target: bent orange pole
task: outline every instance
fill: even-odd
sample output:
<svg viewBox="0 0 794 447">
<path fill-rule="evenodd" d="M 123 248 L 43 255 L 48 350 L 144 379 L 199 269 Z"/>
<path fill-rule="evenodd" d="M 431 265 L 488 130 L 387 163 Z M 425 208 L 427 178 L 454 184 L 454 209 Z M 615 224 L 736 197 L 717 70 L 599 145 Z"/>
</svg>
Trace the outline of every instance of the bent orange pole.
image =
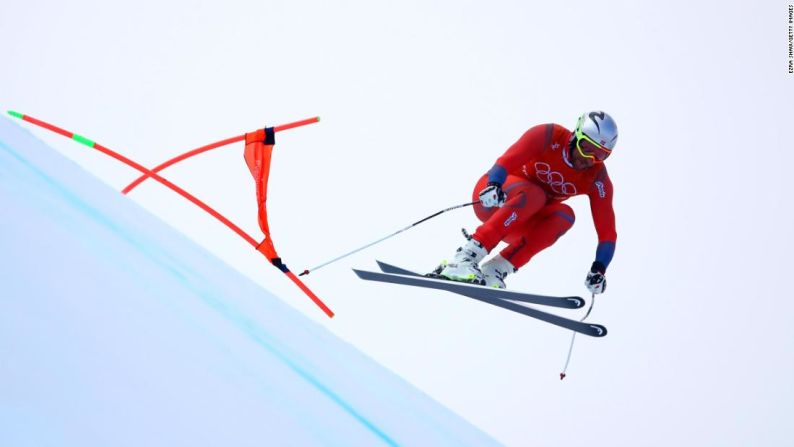
<svg viewBox="0 0 794 447">
<path fill-rule="evenodd" d="M 203 146 L 185 153 L 167 161 L 155 167 L 151 171 L 157 173 L 168 167 L 192 157 L 211 150 L 244 140 L 246 135 L 243 134 Z M 314 123 L 319 122 L 319 116 L 274 127 L 274 131 L 277 132 Z M 122 194 L 127 194 L 141 183 L 147 179 L 150 175 L 144 174 L 131 183 L 122 190 Z"/>
<path fill-rule="evenodd" d="M 154 179 L 196 205 L 220 221 L 240 236 L 255 248 L 258 244 L 255 239 L 246 233 L 222 215 L 200 200 L 180 187 L 130 159 L 85 137 L 63 129 L 30 116 L 9 110 L 9 115 L 15 117 L 71 139 L 88 147 L 99 151 L 137 170 Z"/>
<path fill-rule="evenodd" d="M 182 196 L 217 219 L 240 236 L 247 242 L 255 248 L 259 247 L 259 243 L 229 220 L 209 206 L 183 189 L 154 172 L 126 157 L 85 137 L 24 114 L 13 111 L 8 111 L 9 115 L 59 134 L 103 153 L 143 173 L 146 177 L 150 177 Z M 334 313 L 306 286 L 290 271 L 283 272 L 329 317 L 333 317 Z"/>
</svg>

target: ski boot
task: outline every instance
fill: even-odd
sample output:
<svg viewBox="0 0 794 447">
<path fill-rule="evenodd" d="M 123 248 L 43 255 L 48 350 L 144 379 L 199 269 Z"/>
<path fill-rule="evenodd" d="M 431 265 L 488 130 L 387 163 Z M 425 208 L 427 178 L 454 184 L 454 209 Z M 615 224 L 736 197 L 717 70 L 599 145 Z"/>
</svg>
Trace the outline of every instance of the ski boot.
<svg viewBox="0 0 794 447">
<path fill-rule="evenodd" d="M 482 285 L 486 284 L 483 275 L 478 264 L 488 253 L 480 243 L 473 239 L 469 239 L 467 243 L 456 251 L 452 262 L 445 261 L 430 274 L 427 276 L 436 278 Z"/>
<path fill-rule="evenodd" d="M 489 287 L 501 289 L 505 289 L 506 287 L 504 280 L 508 274 L 516 272 L 517 270 L 512 264 L 500 255 L 496 255 L 496 256 L 484 263 L 481 267 L 482 272 L 486 286 Z"/>
</svg>

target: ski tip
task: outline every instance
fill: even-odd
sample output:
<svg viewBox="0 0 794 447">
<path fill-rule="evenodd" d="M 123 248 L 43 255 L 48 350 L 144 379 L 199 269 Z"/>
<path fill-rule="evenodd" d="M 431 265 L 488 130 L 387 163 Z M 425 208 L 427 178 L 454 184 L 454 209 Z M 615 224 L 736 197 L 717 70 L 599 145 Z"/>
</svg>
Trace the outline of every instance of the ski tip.
<svg viewBox="0 0 794 447">
<path fill-rule="evenodd" d="M 574 297 L 569 297 L 565 298 L 570 304 L 571 302 L 571 308 L 580 308 L 584 307 L 585 303 L 585 300 L 580 297 L 572 296 Z"/>
<path fill-rule="evenodd" d="M 24 117 L 24 115 L 23 114 L 12 110 L 8 110 L 7 113 L 11 116 L 19 119 L 23 119 Z"/>
<path fill-rule="evenodd" d="M 589 324 L 589 326 L 593 331 L 590 335 L 594 336 L 595 337 L 602 337 L 606 336 L 608 332 L 606 327 L 602 325 L 598 324 Z"/>
</svg>

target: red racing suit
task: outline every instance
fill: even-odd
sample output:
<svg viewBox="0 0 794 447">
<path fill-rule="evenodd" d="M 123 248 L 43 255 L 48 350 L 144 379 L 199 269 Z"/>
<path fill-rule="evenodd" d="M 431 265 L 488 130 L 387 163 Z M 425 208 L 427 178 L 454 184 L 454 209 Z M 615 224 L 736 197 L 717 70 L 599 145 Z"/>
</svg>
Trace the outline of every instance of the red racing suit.
<svg viewBox="0 0 794 447">
<path fill-rule="evenodd" d="M 572 208 L 562 202 L 573 196 L 587 194 L 598 239 L 595 260 L 604 272 L 613 258 L 617 238 L 613 205 L 613 187 L 604 164 L 599 162 L 584 170 L 576 170 L 570 161 L 572 132 L 557 124 L 546 124 L 532 127 L 497 160 L 493 168 L 478 181 L 473 193 L 473 200 L 478 200 L 480 191 L 490 183 L 500 184 L 507 197 L 504 206 L 500 208 L 485 208 L 478 204 L 474 208 L 475 214 L 483 223 L 472 236 L 490 252 L 502 240 L 509 244 L 500 254 L 516 268 L 523 266 L 537 253 L 550 246 L 573 225 L 575 218 Z"/>
</svg>

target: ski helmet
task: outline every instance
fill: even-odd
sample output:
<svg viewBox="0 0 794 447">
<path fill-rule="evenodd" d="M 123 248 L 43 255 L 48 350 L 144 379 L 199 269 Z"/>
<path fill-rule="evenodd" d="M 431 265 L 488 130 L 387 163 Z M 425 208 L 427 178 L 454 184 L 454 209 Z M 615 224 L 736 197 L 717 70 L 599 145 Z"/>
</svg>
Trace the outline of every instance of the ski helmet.
<svg viewBox="0 0 794 447">
<path fill-rule="evenodd" d="M 583 114 L 579 117 L 574 134 L 575 146 L 583 157 L 590 158 L 600 161 L 605 160 L 611 153 L 616 143 L 618 136 L 618 130 L 615 122 L 610 115 L 602 111 L 592 111 Z M 583 140 L 589 143 L 584 149 L 581 144 Z"/>
</svg>

